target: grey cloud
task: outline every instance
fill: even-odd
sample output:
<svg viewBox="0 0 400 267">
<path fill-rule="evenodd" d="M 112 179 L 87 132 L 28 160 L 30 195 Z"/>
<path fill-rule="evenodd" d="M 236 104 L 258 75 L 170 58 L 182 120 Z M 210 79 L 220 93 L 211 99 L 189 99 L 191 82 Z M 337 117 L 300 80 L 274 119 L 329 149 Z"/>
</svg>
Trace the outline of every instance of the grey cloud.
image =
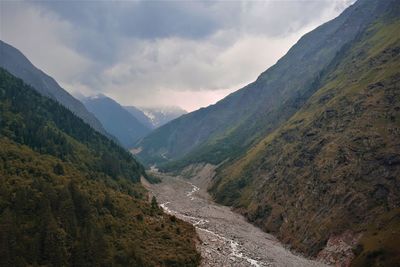
<svg viewBox="0 0 400 267">
<path fill-rule="evenodd" d="M 205 4 L 201 2 L 147 1 L 132 2 L 127 1 L 41 1 L 37 3 L 47 9 L 51 10 L 63 19 L 74 25 L 81 34 L 77 44 L 77 49 L 81 52 L 92 58 L 109 62 L 115 60 L 116 51 L 118 51 L 121 38 L 156 39 L 177 36 L 190 39 L 197 39 L 205 37 L 213 33 L 218 27 L 219 22 L 216 16 L 211 16 L 208 11 Z"/>
<path fill-rule="evenodd" d="M 22 50 L 37 65 L 60 81 L 69 90 L 75 92 L 80 91 L 86 94 L 103 92 L 116 98 L 125 104 L 191 104 L 183 107 L 190 110 L 210 101 L 209 104 L 256 78 L 258 74 L 276 62 L 299 37 L 307 31 L 332 18 L 354 0 L 320 1 L 298 1 L 226 1 L 222 2 L 200 1 L 191 2 L 187 1 L 75 1 L 1 2 L 1 38 Z M 180 98 L 188 98 L 191 93 L 194 98 L 190 101 L 184 101 Z"/>
<path fill-rule="evenodd" d="M 38 1 L 39 5 L 54 12 L 63 19 L 74 25 L 81 34 L 76 46 L 79 51 L 92 58 L 110 63 L 116 59 L 116 52 L 119 48 L 121 38 L 155 39 L 176 37 L 197 40 L 206 38 L 220 30 L 227 30 L 272 36 L 284 36 L 296 31 L 314 20 L 323 10 L 333 5 L 328 1 L 229 1 L 218 2 L 200 1 L 55 1 Z"/>
</svg>

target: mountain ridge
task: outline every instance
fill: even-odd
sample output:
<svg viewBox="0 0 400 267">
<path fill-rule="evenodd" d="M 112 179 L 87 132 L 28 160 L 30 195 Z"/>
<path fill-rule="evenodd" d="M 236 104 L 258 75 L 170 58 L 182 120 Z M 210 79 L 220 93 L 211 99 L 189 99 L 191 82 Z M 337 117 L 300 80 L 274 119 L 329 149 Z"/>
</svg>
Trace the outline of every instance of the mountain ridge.
<svg viewBox="0 0 400 267">
<path fill-rule="evenodd" d="M 118 139 L 118 140 L 124 147 L 128 149 L 132 148 L 137 141 L 151 131 L 151 129 L 142 123 L 134 116 L 117 102 L 111 98 L 104 95 L 96 95 L 98 96 L 88 97 L 81 100 L 88 110 L 93 113 L 106 129 L 109 132 Z"/>
<path fill-rule="evenodd" d="M 112 138 L 105 130 L 96 117 L 87 110 L 81 102 L 76 99 L 59 85 L 54 79 L 36 67 L 16 48 L 0 40 L 0 66 L 7 70 L 16 77 L 23 79 L 26 83 L 31 85 L 41 94 L 56 100 L 76 114 L 97 131 L 111 138 Z"/>
<path fill-rule="evenodd" d="M 172 216 L 165 214 L 158 206 L 156 199 L 149 201 L 147 192 L 140 183 L 140 177 L 146 176 L 143 166 L 135 160 L 129 152 L 96 131 L 65 107 L 53 99 L 43 96 L 32 87 L 0 67 L 0 175 L 2 179 L 0 186 L 0 266 L 7 266 L 177 266 L 197 266 L 200 261 L 200 256 L 195 247 L 196 237 L 194 227 Z"/>
<path fill-rule="evenodd" d="M 307 89 L 312 88 L 313 83 L 345 44 L 355 38 L 360 31 L 364 27 L 389 4 L 389 0 L 379 5 L 379 1 L 358 1 L 346 10 L 338 17 L 305 35 L 273 66 L 260 75 L 256 81 L 233 93 L 213 105 L 185 115 L 167 124 L 148 135 L 136 145 L 142 149 L 138 156 L 145 164 L 151 165 L 156 164 L 167 170 L 181 168 L 188 164 L 205 161 L 210 163 L 217 164 L 229 158 L 236 158 L 245 150 L 253 145 L 264 135 L 273 130 L 297 111 L 310 94 Z M 307 58 L 307 64 L 302 63 Z"/>
<path fill-rule="evenodd" d="M 128 111 L 140 121 L 152 129 L 156 129 L 169 122 L 187 113 L 187 111 L 177 106 L 162 106 L 146 107 L 124 106 Z"/>
<path fill-rule="evenodd" d="M 124 110 L 125 109 L 139 121 L 150 129 L 154 129 L 154 125 L 152 123 L 150 119 L 143 111 L 138 108 L 134 106 L 123 106 Z"/>
<path fill-rule="evenodd" d="M 396 231 L 400 226 L 399 214 L 400 192 L 398 185 L 400 174 L 399 133 L 400 43 L 399 35 L 400 7 L 399 2 L 393 1 L 388 9 L 379 16 L 342 51 L 325 74 L 320 77 L 317 89 L 292 117 L 237 159 L 220 167 L 210 189 L 218 202 L 232 206 L 265 231 L 277 234 L 280 239 L 306 254 L 316 256 L 331 238 L 349 233 L 355 238 L 358 250 L 347 252 L 358 266 L 373 265 L 393 266 L 398 259 L 398 235 Z M 333 258 L 340 259 L 340 253 L 336 252 Z M 393 234 L 387 236 L 386 230 Z"/>
</svg>

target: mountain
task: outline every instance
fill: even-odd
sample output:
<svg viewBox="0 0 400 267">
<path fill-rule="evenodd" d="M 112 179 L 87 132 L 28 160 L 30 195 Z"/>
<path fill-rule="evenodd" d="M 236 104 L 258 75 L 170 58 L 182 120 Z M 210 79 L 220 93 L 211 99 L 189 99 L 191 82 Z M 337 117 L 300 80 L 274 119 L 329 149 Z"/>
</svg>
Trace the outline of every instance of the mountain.
<svg viewBox="0 0 400 267">
<path fill-rule="evenodd" d="M 301 252 L 324 259 L 329 263 L 335 262 L 347 253 L 355 266 L 398 266 L 400 259 L 400 68 L 400 1 L 359 1 L 350 10 L 354 10 L 343 27 L 351 29 L 353 21 L 362 19 L 361 15 L 370 16 L 369 10 L 374 10 L 372 20 L 367 20 L 354 39 L 345 45 L 313 83 L 311 92 L 294 114 L 272 131 L 264 135 L 259 142 L 240 157 L 219 167 L 210 190 L 218 202 L 232 206 L 265 231 L 276 234 L 279 238 Z M 347 251 L 337 249 L 341 244 L 348 244 Z M 340 28 L 338 33 L 342 34 L 345 29 Z"/>
<path fill-rule="evenodd" d="M 147 136 L 137 145 L 141 151 L 137 156 L 146 164 L 151 165 L 156 164 L 167 169 L 182 167 L 191 163 L 206 162 L 217 164 L 227 159 L 233 159 L 238 157 L 250 147 L 256 144 L 266 135 L 272 132 L 281 124 L 287 120 L 297 112 L 317 89 L 318 78 L 333 64 L 339 53 L 365 29 L 374 18 L 386 9 L 391 1 L 359 1 L 344 11 L 340 16 L 305 35 L 273 66 L 259 76 L 256 81 L 235 92 L 213 105 L 185 115 L 157 129 Z"/>
<path fill-rule="evenodd" d="M 167 123 L 187 113 L 188 112 L 179 107 L 173 106 L 167 107 L 169 106 L 163 107 L 143 107 L 125 106 L 124 108 L 127 110 L 141 122 L 152 129 L 158 128 Z"/>
<path fill-rule="evenodd" d="M 0 40 L 0 66 L 15 76 L 22 79 L 26 83 L 31 85 L 41 94 L 57 101 L 82 119 L 97 131 L 103 134 L 108 135 L 101 124 L 94 115 L 89 112 L 80 101 L 77 100 L 61 87 L 55 80 L 33 65 L 20 51 L 8 44 Z"/>
<path fill-rule="evenodd" d="M 150 128 L 143 124 L 118 103 L 112 99 L 103 95 L 99 95 L 94 97 L 89 97 L 82 100 L 87 109 L 95 115 L 109 133 L 116 137 L 121 144 L 128 149 L 133 147 L 136 142 L 151 131 Z"/>
<path fill-rule="evenodd" d="M 343 12 L 340 16 L 305 35 L 273 66 L 260 75 L 256 81 L 230 95 L 214 105 L 185 115 L 157 129 L 140 142 L 141 152 L 137 155 L 148 164 L 157 164 L 166 170 L 178 169 L 192 163 L 204 162 L 220 164 L 211 182 L 210 191 L 217 202 L 231 206 L 265 231 L 272 233 L 296 250 L 331 263 L 359 266 L 398 266 L 400 250 L 400 76 L 400 1 L 359 0 Z"/>
<path fill-rule="evenodd" d="M 166 106 L 164 107 L 140 107 L 139 109 L 148 117 L 154 128 L 157 128 L 187 113 L 187 111 L 182 109 L 182 108 L 175 106 Z"/>
<path fill-rule="evenodd" d="M 41 95 L 31 87 L 0 67 L 0 178 L 0 266 L 198 266 L 200 257 L 195 248 L 195 231 L 194 227 L 172 216 L 164 214 L 154 198 L 149 202 L 146 190 L 140 185 L 140 177 L 145 175 L 143 168 L 127 151 L 94 130 L 81 119 L 54 100 Z"/>
<path fill-rule="evenodd" d="M 140 122 L 144 125 L 150 129 L 154 129 L 155 127 L 152 122 L 150 118 L 141 110 L 138 108 L 134 106 L 124 106 L 125 109 Z"/>
</svg>

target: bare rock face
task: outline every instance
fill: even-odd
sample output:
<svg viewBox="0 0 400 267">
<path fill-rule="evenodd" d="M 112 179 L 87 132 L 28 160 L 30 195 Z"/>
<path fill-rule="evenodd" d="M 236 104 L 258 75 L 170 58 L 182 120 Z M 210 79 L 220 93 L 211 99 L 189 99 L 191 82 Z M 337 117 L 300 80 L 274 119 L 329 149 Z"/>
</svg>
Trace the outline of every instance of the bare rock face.
<svg viewBox="0 0 400 267">
<path fill-rule="evenodd" d="M 353 249 L 356 246 L 362 235 L 361 233 L 355 233 L 349 230 L 337 235 L 332 235 L 328 240 L 326 247 L 322 250 L 321 250 L 317 256 L 317 260 L 330 265 L 334 265 L 338 267 L 346 267 L 350 266 L 351 262 L 355 257 Z"/>
</svg>

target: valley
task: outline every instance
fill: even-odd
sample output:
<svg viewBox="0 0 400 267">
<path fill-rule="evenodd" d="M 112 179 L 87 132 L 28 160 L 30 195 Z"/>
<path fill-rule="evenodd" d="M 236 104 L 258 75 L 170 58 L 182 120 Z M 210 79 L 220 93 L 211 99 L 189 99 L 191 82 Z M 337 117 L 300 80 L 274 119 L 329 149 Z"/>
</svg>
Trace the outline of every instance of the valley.
<svg viewBox="0 0 400 267">
<path fill-rule="evenodd" d="M 79 1 L 60 1 L 46 7 L 46 1 L 15 1 L 3 1 L 0 9 L 7 33 L 1 36 L 0 47 L 0 266 L 185 266 L 250 267 L 283 266 L 398 267 L 400 262 L 400 0 L 300 1 L 144 1 L 87 1 L 83 6 Z M 42 33 L 55 17 L 67 28 L 77 32 Z M 54 14 L 42 27 L 24 13 L 32 4 L 36 15 Z M 131 21 L 143 7 L 144 20 Z M 276 13 L 281 23 L 270 19 Z M 69 37 L 53 42 L 58 35 Z M 74 11 L 70 19 L 64 10 Z M 168 16 L 159 22 L 161 13 Z"/>
<path fill-rule="evenodd" d="M 142 181 L 146 188 L 157 198 L 158 202 L 165 212 L 194 225 L 197 233 L 200 239 L 198 243 L 198 249 L 203 257 L 201 266 L 315 266 L 325 266 L 324 264 L 306 259 L 299 255 L 294 254 L 287 249 L 273 236 L 252 225 L 246 221 L 244 217 L 234 212 L 228 207 L 216 204 L 210 198 L 206 190 L 208 181 L 211 177 L 213 170 L 213 166 L 209 165 L 204 170 L 200 172 L 191 179 L 159 173 L 152 173 L 163 180 L 158 184 L 149 184 L 146 180 Z"/>
</svg>

